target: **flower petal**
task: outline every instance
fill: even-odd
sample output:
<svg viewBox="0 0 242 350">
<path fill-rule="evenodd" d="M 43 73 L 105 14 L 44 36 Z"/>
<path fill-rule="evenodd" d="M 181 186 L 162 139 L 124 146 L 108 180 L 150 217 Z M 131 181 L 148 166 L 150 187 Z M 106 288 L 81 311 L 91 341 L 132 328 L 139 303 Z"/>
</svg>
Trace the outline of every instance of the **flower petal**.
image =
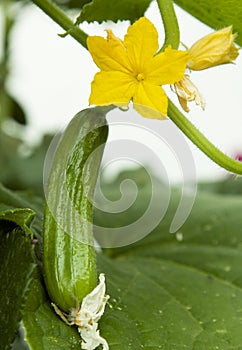
<svg viewBox="0 0 242 350">
<path fill-rule="evenodd" d="M 134 71 L 138 73 L 142 71 L 145 65 L 153 56 L 157 51 L 159 46 L 158 43 L 158 34 L 156 29 L 154 25 L 146 18 L 142 17 L 132 25 L 128 29 L 127 33 L 124 38 L 124 44 L 126 48 L 129 59 Z"/>
<path fill-rule="evenodd" d="M 121 40 L 110 34 L 112 32 L 109 31 L 107 40 L 102 37 L 98 36 L 91 36 L 87 38 L 87 44 L 89 52 L 90 52 L 95 63 L 101 70 L 106 71 L 116 71 L 129 72 L 131 68 L 130 69 L 130 64 L 127 55 L 126 50 Z"/>
<path fill-rule="evenodd" d="M 122 72 L 114 71 L 107 72 L 103 71 L 96 74 L 92 83 L 91 94 L 89 100 L 89 104 L 100 105 L 107 105 L 111 104 L 120 105 L 127 105 L 134 94 L 135 90 L 135 81 L 132 77 Z"/>
<path fill-rule="evenodd" d="M 169 46 L 165 51 L 155 56 L 149 63 L 146 68 L 147 79 L 153 84 L 157 85 L 172 84 L 182 79 L 186 66 L 187 62 L 189 58 L 189 54 L 187 52 L 176 50 L 174 50 Z"/>
<path fill-rule="evenodd" d="M 144 117 L 154 119 L 166 119 L 168 104 L 168 99 L 164 91 L 161 87 L 152 85 L 147 82 L 144 82 L 137 84 L 135 94 L 133 98 L 134 108 Z"/>
</svg>

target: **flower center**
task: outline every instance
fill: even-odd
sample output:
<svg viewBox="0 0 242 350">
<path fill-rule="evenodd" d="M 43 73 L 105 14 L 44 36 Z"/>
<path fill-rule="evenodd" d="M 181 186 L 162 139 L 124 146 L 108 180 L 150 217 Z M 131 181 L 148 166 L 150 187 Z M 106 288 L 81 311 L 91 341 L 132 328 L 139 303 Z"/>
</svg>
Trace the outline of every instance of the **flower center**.
<svg viewBox="0 0 242 350">
<path fill-rule="evenodd" d="M 145 78 L 143 73 L 139 73 L 136 77 L 136 78 L 139 82 L 144 80 Z"/>
</svg>

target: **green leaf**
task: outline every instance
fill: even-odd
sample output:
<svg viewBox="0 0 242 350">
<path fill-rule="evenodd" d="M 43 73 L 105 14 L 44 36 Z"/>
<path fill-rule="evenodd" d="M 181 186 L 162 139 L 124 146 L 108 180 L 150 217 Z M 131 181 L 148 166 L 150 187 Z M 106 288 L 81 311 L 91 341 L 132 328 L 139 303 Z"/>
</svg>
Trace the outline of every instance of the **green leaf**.
<svg viewBox="0 0 242 350">
<path fill-rule="evenodd" d="M 19 154 L 19 149 L 21 145 L 23 148 L 23 142 L 19 139 L 8 135 L 0 129 L 0 146 L 1 150 L 0 157 L 0 164 L 1 168 L 0 177 L 0 181 L 6 186 L 15 190 L 24 190 L 27 188 L 32 190 L 39 195 L 43 195 L 43 167 L 46 153 L 53 135 L 45 135 L 39 145 L 29 150 L 30 154 L 29 156 L 24 157 Z"/>
<path fill-rule="evenodd" d="M 40 234 L 42 227 L 41 219 L 42 205 L 42 201 L 29 193 L 15 193 L 7 189 L 0 184 L 0 237 L 1 241 L 0 250 L 0 263 L 1 267 L 0 274 L 0 300 L 1 304 L 0 323 L 5 326 L 0 327 L 0 332 L 1 346 L 5 349 L 10 349 L 13 342 L 13 349 L 26 349 L 26 345 L 20 337 L 14 342 L 25 305 L 26 293 L 28 289 L 36 263 L 36 257 L 34 257 L 34 247 L 39 248 L 39 244 L 33 245 L 32 240 L 33 236 L 38 237 L 40 242 Z M 37 254 L 40 254 L 39 250 L 35 249 Z"/>
<path fill-rule="evenodd" d="M 33 246 L 30 237 L 25 235 L 23 231 L 18 228 L 11 232 L 6 233 L 2 228 L 4 222 L 0 222 L 0 236 L 1 240 L 0 251 L 0 267 L 1 265 L 0 274 L 0 300 L 1 306 L 0 321 L 1 325 L 0 330 L 1 347 L 6 350 L 11 348 L 11 345 L 14 341 L 21 317 L 21 313 L 25 300 L 25 294 L 33 271 L 35 266 L 33 259 Z M 18 219 L 19 220 L 20 213 L 17 213 Z"/>
<path fill-rule="evenodd" d="M 32 280 L 27 297 L 25 308 L 23 314 L 22 322 L 25 333 L 25 339 L 31 349 L 36 350 L 68 350 L 66 349 L 80 350 L 80 338 L 76 329 L 67 325 L 62 321 L 59 318 L 55 313 L 52 307 L 43 287 L 40 275 L 36 273 L 35 278 Z"/>
<path fill-rule="evenodd" d="M 210 193 L 216 193 L 225 194 L 242 195 L 242 178 L 240 177 L 235 177 L 231 175 L 226 178 L 226 179 L 214 182 L 209 182 L 199 183 L 198 186 L 199 190 L 204 191 L 206 191 Z"/>
<path fill-rule="evenodd" d="M 25 112 L 23 108 L 19 102 L 13 97 L 11 95 L 5 88 L 1 86 L 0 97 L 1 110 L 0 111 L 0 121 L 10 118 L 12 119 L 16 122 L 22 125 L 26 125 L 27 122 Z M 0 65 L 0 79 L 1 77 L 1 63 Z M 2 75 L 4 75 L 4 72 L 2 72 Z"/>
<path fill-rule="evenodd" d="M 179 231 L 179 235 L 169 234 L 169 227 L 179 202 L 179 191 L 174 190 L 168 211 L 164 219 L 147 237 L 131 245 L 106 251 L 110 256 L 98 254 L 98 271 L 106 273 L 107 291 L 110 297 L 105 313 L 100 321 L 100 334 L 107 339 L 111 350 L 138 350 L 142 349 L 189 350 L 242 350 L 242 275 L 241 271 L 242 257 L 242 220 L 241 216 L 242 206 L 241 195 L 225 195 L 202 192 L 198 193 L 191 215 Z M 80 349 L 80 338 L 75 328 L 67 326 L 54 312 L 44 288 L 41 276 L 37 272 L 29 287 L 23 315 L 23 324 L 26 338 L 31 349 L 36 350 Z M 95 224 L 103 226 L 115 227 L 129 224 L 131 219 L 143 214 L 150 197 L 151 186 L 144 171 L 136 171 L 122 172 L 113 182 L 104 182 L 102 189 L 109 199 L 117 200 L 120 196 L 120 182 L 127 178 L 135 180 L 139 191 L 138 202 L 130 207 L 129 211 L 122 214 L 105 214 L 95 209 Z M 7 201 L 13 203 L 20 195 L 5 196 L 5 206 Z"/>
<path fill-rule="evenodd" d="M 59 5 L 64 5 L 66 7 L 71 8 L 75 8 L 80 9 L 86 4 L 92 1 L 93 0 L 55 0 L 55 2 Z"/>
<path fill-rule="evenodd" d="M 77 20 L 78 24 L 85 21 L 92 22 L 96 21 L 100 23 L 100 22 L 110 20 L 116 22 L 119 20 L 129 20 L 132 22 L 143 16 L 151 1 L 152 0 L 121 0 L 117 1 L 103 0 L 93 0 L 93 1 L 85 5 L 82 10 L 80 15 Z"/>
<path fill-rule="evenodd" d="M 30 192 L 14 192 L 6 188 L 0 183 L 0 224 L 2 228 L 6 225 L 6 221 L 22 227 L 22 229 L 30 233 L 36 237 L 36 238 L 41 239 L 42 224 L 43 200 L 35 196 Z M 5 220 L 4 224 L 1 225 L 1 220 Z M 35 213 L 37 214 L 35 217 Z"/>
<path fill-rule="evenodd" d="M 110 306 L 101 322 L 101 333 L 109 340 L 111 350 L 121 350 L 126 343 L 126 349 L 166 349 L 170 350 L 185 349 L 193 350 L 238 349 L 242 342 L 241 328 L 242 290 L 235 285 L 206 272 L 202 268 L 198 269 L 193 266 L 175 262 L 158 257 L 131 257 L 114 261 L 102 262 L 102 267 L 106 272 L 109 283 L 108 291 L 111 296 Z"/>
<path fill-rule="evenodd" d="M 12 209 L 8 210 L 6 205 L 0 203 L 0 221 L 3 220 L 14 222 L 17 225 L 21 227 L 26 231 L 30 233 L 29 226 L 34 218 L 35 214 L 32 210 L 27 208 L 25 209 Z"/>
<path fill-rule="evenodd" d="M 236 41 L 241 47 L 242 43 L 242 2 L 237 0 L 218 0 L 214 1 L 206 0 L 196 0 L 198 1 L 190 0 L 174 0 L 174 2 L 202 22 L 217 30 L 217 29 L 225 27 L 233 24 L 234 32 L 238 33 Z"/>
<path fill-rule="evenodd" d="M 158 349 L 175 350 L 186 349 L 190 350 L 241 349 L 242 339 L 242 275 L 241 271 L 242 257 L 241 249 L 242 237 L 242 220 L 241 216 L 242 206 L 241 196 L 198 194 L 194 207 L 190 216 L 179 232 L 179 236 L 169 233 L 169 226 L 178 204 L 178 194 L 174 192 L 172 201 L 166 217 L 156 229 L 144 239 L 130 246 L 114 249 L 108 252 L 112 257 L 99 256 L 99 269 L 107 274 L 108 292 L 111 296 L 110 305 L 101 322 L 101 334 L 109 340 L 111 350 L 121 350 L 125 343 L 126 349 Z M 96 223 L 105 226 L 104 219 L 100 212 L 96 212 Z M 132 210 L 127 214 L 123 215 L 123 222 L 119 221 L 119 225 L 127 225 L 127 216 L 132 217 Z M 112 192 L 117 194 L 119 190 L 116 180 L 109 188 Z M 108 225 L 116 225 L 116 217 L 111 224 L 110 215 Z M 144 196 L 148 196 L 148 192 L 143 191 Z M 138 176 L 134 173 L 130 178 Z"/>
<path fill-rule="evenodd" d="M 25 112 L 23 108 L 16 99 L 9 95 L 9 99 L 11 104 L 11 114 L 10 114 L 13 119 L 14 120 L 18 123 L 24 125 L 28 124 L 27 123 L 26 116 Z"/>
</svg>

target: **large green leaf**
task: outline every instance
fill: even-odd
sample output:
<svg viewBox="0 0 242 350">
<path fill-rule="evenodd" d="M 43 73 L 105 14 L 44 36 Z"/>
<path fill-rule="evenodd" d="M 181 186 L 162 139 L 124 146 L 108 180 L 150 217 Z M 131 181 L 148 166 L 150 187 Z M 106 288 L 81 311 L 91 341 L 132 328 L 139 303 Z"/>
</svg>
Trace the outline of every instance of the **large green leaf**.
<svg viewBox="0 0 242 350">
<path fill-rule="evenodd" d="M 119 20 L 129 20 L 133 22 L 140 17 L 144 15 L 144 13 L 152 0 L 121 0 L 117 1 L 103 0 L 94 0 L 84 6 L 79 17 L 78 16 L 77 24 L 85 21 L 89 22 L 93 22 L 95 21 L 100 22 L 110 20 L 116 22 Z"/>
<path fill-rule="evenodd" d="M 174 2 L 192 15 L 211 27 L 215 29 L 221 28 L 226 26 L 233 25 L 234 31 L 238 33 L 236 40 L 239 45 L 242 45 L 242 2 L 239 0 L 218 0 L 214 1 L 206 0 L 174 0 Z"/>
<path fill-rule="evenodd" d="M 41 223 L 40 218 L 34 219 L 36 210 L 40 215 L 40 200 L 35 198 L 29 194 L 18 194 L 12 192 L 0 185 L 0 238 L 1 242 L 0 249 L 0 301 L 1 305 L 0 322 L 1 322 L 0 333 L 1 345 L 3 349 L 10 349 L 11 344 L 14 340 L 17 332 L 22 315 L 22 311 L 24 307 L 26 292 L 28 288 L 33 270 L 36 265 L 34 255 L 34 246 L 32 243 L 32 238 L 39 235 L 39 231 Z"/>
<path fill-rule="evenodd" d="M 8 233 L 3 230 L 4 223 L 3 220 L 0 224 L 0 237 L 1 241 L 0 250 L 0 267 L 1 265 L 0 274 L 0 301 L 1 305 L 0 320 L 1 325 L 0 330 L 1 347 L 6 350 L 11 348 L 11 345 L 14 341 L 21 317 L 21 312 L 23 308 L 25 300 L 25 294 L 28 287 L 31 275 L 35 266 L 33 258 L 33 245 L 31 245 L 31 238 L 25 234 L 20 228 Z M 18 217 L 21 213 L 17 213 Z"/>
<path fill-rule="evenodd" d="M 187 349 L 193 350 L 242 349 L 242 299 L 242 275 L 241 271 L 242 257 L 242 219 L 241 215 L 242 207 L 241 196 L 231 196 L 213 195 L 199 193 L 190 217 L 180 230 L 179 235 L 170 234 L 168 229 L 178 203 L 178 197 L 174 196 L 166 217 L 158 227 L 144 239 L 132 245 L 111 251 L 113 258 L 100 258 L 98 267 L 108 275 L 108 291 L 111 296 L 111 308 L 107 311 L 102 324 L 102 333 L 110 340 L 111 349 L 120 350 L 124 344 L 130 344 L 127 349 L 155 349 L 159 348 L 168 350 Z M 100 225 L 105 225 L 105 218 L 98 211 L 96 217 Z M 124 332 L 123 323 L 128 324 Z M 128 224 L 126 219 L 123 224 Z"/>
<path fill-rule="evenodd" d="M 173 191 L 170 205 L 166 216 L 156 229 L 145 238 L 132 245 L 107 251 L 109 256 L 99 253 L 98 258 L 98 267 L 100 272 L 105 272 L 107 280 L 107 289 L 110 299 L 100 325 L 101 334 L 108 340 L 111 350 L 161 349 L 170 350 L 229 350 L 233 349 L 242 350 L 242 274 L 241 270 L 242 260 L 242 219 L 241 215 L 242 207 L 241 196 L 222 195 L 203 192 L 198 193 L 191 215 L 180 230 L 179 235 L 169 234 L 169 227 L 179 201 L 179 191 Z M 30 348 L 35 350 L 80 349 L 80 338 L 75 328 L 68 326 L 55 315 L 44 289 L 41 277 L 37 273 L 30 286 L 23 315 L 23 323 Z M 126 177 L 137 181 L 139 191 L 138 204 L 131 206 L 130 211 L 118 217 L 118 225 L 127 225 L 132 217 L 137 218 L 138 213 L 144 214 L 143 206 L 147 205 L 151 187 L 143 171 L 130 171 L 122 174 L 111 183 L 104 183 L 102 188 L 109 199 L 116 199 L 120 197 L 119 183 Z M 104 215 L 101 211 L 95 210 L 95 224 L 102 225 L 117 226 L 117 215 Z"/>
<path fill-rule="evenodd" d="M 121 350 L 126 343 L 126 349 L 166 349 L 170 350 L 185 349 L 195 350 L 238 349 L 242 342 L 241 337 L 241 309 L 242 303 L 241 299 L 242 293 L 241 289 L 223 279 L 218 278 L 199 269 L 157 257 L 130 257 L 122 260 L 101 262 L 102 268 L 106 270 L 109 282 L 108 290 L 111 295 L 110 306 L 102 321 L 102 334 L 109 340 L 110 349 Z"/>
</svg>

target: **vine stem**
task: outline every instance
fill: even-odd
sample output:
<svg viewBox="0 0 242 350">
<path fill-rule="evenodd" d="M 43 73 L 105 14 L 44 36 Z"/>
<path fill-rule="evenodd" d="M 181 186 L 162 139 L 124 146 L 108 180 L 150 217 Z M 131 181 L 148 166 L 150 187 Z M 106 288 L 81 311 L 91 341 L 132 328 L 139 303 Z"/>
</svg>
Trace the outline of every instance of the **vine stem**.
<svg viewBox="0 0 242 350">
<path fill-rule="evenodd" d="M 75 26 L 72 20 L 56 5 L 49 0 L 32 0 L 32 2 L 38 6 L 41 9 L 51 18 L 57 23 L 75 39 L 84 47 L 87 49 L 86 38 L 87 40 L 87 34 L 83 31 L 77 26 Z"/>
<path fill-rule="evenodd" d="M 179 47 L 180 41 L 180 34 L 179 27 L 176 15 L 174 8 L 173 1 L 171 0 L 157 0 L 157 2 L 161 15 L 164 26 L 165 32 L 165 40 L 163 45 L 159 52 L 164 51 L 165 48 L 169 45 L 171 45 L 173 49 L 177 49 Z"/>
<path fill-rule="evenodd" d="M 170 119 L 174 122 L 189 139 L 204 153 L 212 160 L 219 165 L 225 169 L 229 171 L 237 174 L 242 175 L 242 162 L 237 161 L 233 159 L 226 155 L 222 152 L 209 141 L 190 121 L 183 115 L 173 103 L 169 100 L 168 114 Z"/>
</svg>

